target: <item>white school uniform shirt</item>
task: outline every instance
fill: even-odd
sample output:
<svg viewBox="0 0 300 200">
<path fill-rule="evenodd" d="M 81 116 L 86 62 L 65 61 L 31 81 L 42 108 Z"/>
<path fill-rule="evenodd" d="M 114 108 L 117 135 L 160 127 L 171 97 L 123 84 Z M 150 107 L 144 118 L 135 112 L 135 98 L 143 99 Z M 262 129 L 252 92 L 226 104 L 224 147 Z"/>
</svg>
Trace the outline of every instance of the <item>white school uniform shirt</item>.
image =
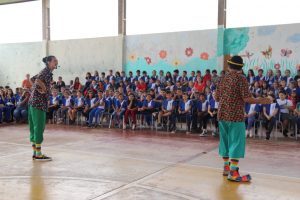
<svg viewBox="0 0 300 200">
<path fill-rule="evenodd" d="M 55 104 L 56 103 L 58 96 L 52 98 L 52 102 L 50 103 Z"/>
<path fill-rule="evenodd" d="M 251 114 L 257 111 L 255 111 L 256 104 L 252 104 L 251 103 L 250 108 L 247 114 Z"/>
<path fill-rule="evenodd" d="M 103 105 L 99 105 L 98 108 L 103 109 L 105 109 L 105 106 Z M 103 98 L 99 100 L 99 103 L 102 104 L 104 100 L 104 98 Z"/>
<path fill-rule="evenodd" d="M 83 100 L 81 96 L 77 101 L 77 106 L 80 106 L 81 105 Z"/>
<path fill-rule="evenodd" d="M 289 107 L 293 106 L 292 101 L 285 99 L 286 100 L 277 99 L 277 102 L 280 107 L 280 111 L 281 113 L 285 113 L 288 114 L 289 112 L 290 111 L 286 108 L 283 108 L 284 105 L 285 107 L 285 105 Z"/>
<path fill-rule="evenodd" d="M 154 83 L 151 84 L 151 89 L 155 89 L 156 88 L 156 84 Z"/>
<path fill-rule="evenodd" d="M 174 100 L 169 100 L 171 101 L 168 101 L 167 109 L 168 111 L 172 110 L 172 108 Z"/>
<path fill-rule="evenodd" d="M 152 100 L 148 103 L 148 107 L 151 107 L 152 101 Z"/>
<path fill-rule="evenodd" d="M 218 109 L 219 105 L 219 102 L 215 102 L 215 109 Z"/>
<path fill-rule="evenodd" d="M 274 112 L 276 108 L 276 103 L 272 103 L 270 106 L 270 111 L 269 115 L 272 115 Z"/>
<path fill-rule="evenodd" d="M 91 107 L 93 107 L 94 106 L 96 102 L 95 101 L 96 98 L 92 98 L 91 103 Z"/>
<path fill-rule="evenodd" d="M 67 99 L 66 100 L 66 105 L 64 106 L 70 106 L 71 104 L 71 96 Z"/>
<path fill-rule="evenodd" d="M 207 111 L 207 110 L 208 106 L 207 108 L 209 102 L 207 101 L 209 100 L 204 100 L 206 101 L 202 103 L 202 112 Z"/>
<path fill-rule="evenodd" d="M 190 106 L 191 102 L 191 100 L 188 100 L 185 104 L 185 111 L 187 111 Z"/>
</svg>

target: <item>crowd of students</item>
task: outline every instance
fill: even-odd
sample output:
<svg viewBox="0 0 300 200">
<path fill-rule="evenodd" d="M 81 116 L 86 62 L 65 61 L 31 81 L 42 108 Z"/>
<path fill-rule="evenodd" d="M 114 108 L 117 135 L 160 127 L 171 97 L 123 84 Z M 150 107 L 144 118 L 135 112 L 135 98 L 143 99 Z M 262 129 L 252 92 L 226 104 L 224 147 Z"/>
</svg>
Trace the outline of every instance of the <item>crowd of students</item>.
<svg viewBox="0 0 300 200">
<path fill-rule="evenodd" d="M 144 71 L 138 70 L 134 73 L 116 72 L 115 75 L 111 69 L 108 74 L 95 72 L 86 74 L 85 83 L 81 83 L 78 76 L 67 86 L 60 76 L 57 82 L 52 80 L 47 118 L 50 123 L 62 123 L 67 121 L 71 124 L 74 124 L 79 113 L 84 116 L 88 127 L 97 127 L 101 122 L 104 114 L 111 116 L 113 127 L 128 128 L 128 124 L 134 130 L 137 125 L 137 115 L 141 120 L 141 124 L 148 126 L 167 127 L 167 131 L 176 132 L 179 122 L 186 123 L 186 132 L 203 136 L 208 135 L 207 126 L 210 121 L 214 126 L 213 136 L 218 134 L 218 123 L 217 119 L 218 105 L 214 98 L 214 91 L 216 90 L 219 79 L 226 75 L 224 70 L 218 74 L 216 70 L 206 70 L 204 75 L 199 71 L 193 71 L 189 74 L 185 71 L 174 70 L 172 74 L 162 70 L 158 72 L 154 70 L 150 76 Z M 300 123 L 300 106 L 299 102 L 300 92 L 300 70 L 294 78 L 290 77 L 290 71 L 286 70 L 283 76 L 280 70 L 276 70 L 275 75 L 272 70 L 268 70 L 264 76 L 264 72 L 261 68 L 256 76 L 253 70 L 249 70 L 245 75 L 249 83 L 249 88 L 254 97 L 271 97 L 274 103 L 270 105 L 245 105 L 245 119 L 247 136 L 252 137 L 257 133 L 258 124 L 263 124 L 266 129 L 265 135 L 268 140 L 276 124 L 280 124 L 284 136 L 288 138 L 288 132 L 292 136 L 298 134 L 297 128 Z M 21 88 L 16 88 L 16 95 L 8 86 L 0 88 L 0 123 L 5 122 L 10 123 L 14 119 L 18 122 L 27 120 L 27 105 L 30 94 L 31 80 L 27 74 Z"/>
</svg>

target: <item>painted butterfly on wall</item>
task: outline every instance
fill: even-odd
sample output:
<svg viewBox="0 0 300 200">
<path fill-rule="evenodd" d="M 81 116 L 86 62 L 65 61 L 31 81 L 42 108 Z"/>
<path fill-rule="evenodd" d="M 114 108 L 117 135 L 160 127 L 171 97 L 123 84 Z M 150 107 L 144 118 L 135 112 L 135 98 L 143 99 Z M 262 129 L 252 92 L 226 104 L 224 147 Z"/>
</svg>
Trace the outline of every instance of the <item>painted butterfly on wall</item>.
<svg viewBox="0 0 300 200">
<path fill-rule="evenodd" d="M 287 49 L 281 49 L 281 56 L 284 57 L 288 57 L 292 54 L 292 50 L 285 48 Z"/>
<path fill-rule="evenodd" d="M 261 51 L 262 55 L 267 59 L 270 59 L 272 56 L 272 48 L 270 45 L 267 50 L 263 51 Z"/>
<path fill-rule="evenodd" d="M 253 53 L 248 52 L 250 51 L 245 51 L 245 54 L 241 55 L 241 57 L 247 57 L 249 59 L 255 54 Z"/>
</svg>

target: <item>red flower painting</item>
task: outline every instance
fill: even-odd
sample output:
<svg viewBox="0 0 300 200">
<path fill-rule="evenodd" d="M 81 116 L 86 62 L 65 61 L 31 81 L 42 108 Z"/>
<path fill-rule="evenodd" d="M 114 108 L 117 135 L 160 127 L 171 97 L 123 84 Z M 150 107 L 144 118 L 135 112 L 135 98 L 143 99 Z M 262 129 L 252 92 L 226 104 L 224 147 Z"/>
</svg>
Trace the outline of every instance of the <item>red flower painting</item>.
<svg viewBox="0 0 300 200">
<path fill-rule="evenodd" d="M 189 48 L 186 48 L 185 53 L 187 57 L 189 57 L 193 55 L 193 50 L 190 46 Z"/>
<path fill-rule="evenodd" d="M 275 69 L 278 70 L 279 70 L 281 66 L 280 65 L 279 63 L 276 63 L 274 66 Z"/>
<path fill-rule="evenodd" d="M 208 60 L 209 58 L 209 54 L 206 52 L 204 52 L 200 54 L 200 58 L 203 60 Z"/>
<path fill-rule="evenodd" d="M 145 59 L 148 65 L 151 63 L 151 58 L 149 57 L 145 57 Z"/>
<path fill-rule="evenodd" d="M 162 59 L 165 59 L 167 56 L 167 51 L 163 50 L 162 49 L 159 53 L 159 57 Z"/>
</svg>

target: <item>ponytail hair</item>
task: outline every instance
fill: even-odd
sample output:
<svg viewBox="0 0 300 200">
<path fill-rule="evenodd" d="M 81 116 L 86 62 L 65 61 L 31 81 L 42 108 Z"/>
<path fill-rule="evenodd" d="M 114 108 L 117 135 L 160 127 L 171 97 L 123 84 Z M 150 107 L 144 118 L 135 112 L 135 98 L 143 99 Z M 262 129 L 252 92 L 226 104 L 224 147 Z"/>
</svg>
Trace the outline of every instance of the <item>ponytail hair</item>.
<svg viewBox="0 0 300 200">
<path fill-rule="evenodd" d="M 51 56 L 53 55 L 45 57 L 42 59 L 43 63 L 47 64 L 45 65 L 48 66 L 48 62 L 51 62 L 54 57 L 55 59 L 55 56 Z"/>
</svg>

